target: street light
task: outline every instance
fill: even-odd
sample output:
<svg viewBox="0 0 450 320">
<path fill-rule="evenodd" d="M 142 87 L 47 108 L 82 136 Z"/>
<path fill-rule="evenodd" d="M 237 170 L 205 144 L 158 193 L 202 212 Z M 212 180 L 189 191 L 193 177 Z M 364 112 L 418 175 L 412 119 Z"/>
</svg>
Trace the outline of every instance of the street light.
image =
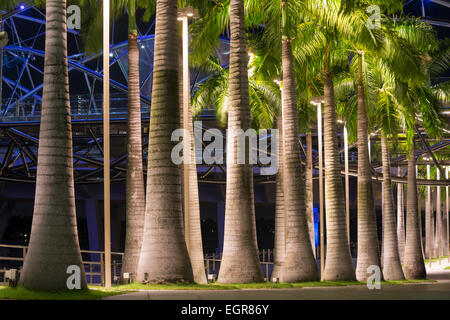
<svg viewBox="0 0 450 320">
<path fill-rule="evenodd" d="M 349 156 L 348 135 L 348 131 L 346 126 L 344 126 L 344 155 L 345 177 L 345 189 L 346 207 L 346 211 L 347 231 L 347 235 L 349 246 L 350 244 L 350 213 L 349 192 Z"/>
<path fill-rule="evenodd" d="M 189 32 L 188 28 L 189 22 L 189 18 L 194 18 L 198 17 L 198 10 L 190 6 L 188 7 L 178 9 L 178 16 L 177 20 L 181 22 L 182 36 L 183 76 L 183 126 L 185 130 L 192 125 L 191 120 L 189 117 L 189 113 L 191 94 L 190 90 L 189 59 Z M 184 210 L 185 239 L 188 251 L 190 253 L 189 243 L 190 245 L 190 235 L 189 212 L 189 165 L 191 158 L 190 144 L 188 146 L 188 139 L 184 139 L 184 152 L 188 152 L 184 156 L 183 173 Z"/>
<path fill-rule="evenodd" d="M 104 228 L 105 272 L 105 288 L 111 288 L 111 247 L 110 224 L 110 132 L 109 125 L 110 89 L 109 85 L 110 81 L 110 70 L 109 66 L 110 52 L 110 34 L 109 30 L 110 26 L 110 19 L 109 15 L 110 11 L 110 0 L 103 0 L 103 65 L 104 69 L 103 90 L 103 111 L 104 143 Z"/>
</svg>

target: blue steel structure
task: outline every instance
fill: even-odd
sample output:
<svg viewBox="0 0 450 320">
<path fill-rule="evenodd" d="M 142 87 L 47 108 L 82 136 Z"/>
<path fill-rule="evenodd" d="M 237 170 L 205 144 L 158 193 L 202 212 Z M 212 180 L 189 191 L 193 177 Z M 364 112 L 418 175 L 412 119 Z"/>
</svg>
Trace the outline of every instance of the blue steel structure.
<svg viewBox="0 0 450 320">
<path fill-rule="evenodd" d="M 3 28 L 9 35 L 9 43 L 3 49 L 2 73 L 0 72 L 3 99 L 0 104 L 0 181 L 5 181 L 34 183 L 37 160 L 38 131 L 42 98 L 45 33 L 45 14 L 35 6 L 21 7 L 9 12 L 0 12 Z M 101 132 L 102 114 L 102 84 L 103 80 L 102 53 L 86 53 L 82 51 L 80 31 L 68 29 L 68 58 L 71 108 L 73 129 L 75 182 L 79 184 L 97 183 L 102 182 L 103 153 Z M 111 86 L 112 155 L 111 172 L 112 181 L 123 181 L 125 177 L 125 169 L 126 155 L 125 146 L 127 111 L 127 41 L 117 43 L 113 43 L 110 50 Z M 144 156 L 146 157 L 147 134 L 150 112 L 152 84 L 154 35 L 149 33 L 153 27 L 152 23 L 145 33 L 139 30 L 141 97 L 142 115 L 144 131 Z M 198 166 L 200 183 L 224 183 L 225 168 L 219 164 L 209 166 Z M 220 46 L 215 53 L 224 68 L 229 64 L 229 40 L 221 39 Z M 200 70 L 191 69 L 191 84 L 193 93 L 197 84 L 206 80 L 210 76 Z M 206 130 L 209 126 L 216 126 L 214 112 L 205 109 L 199 117 Z M 444 140 L 430 148 L 434 151 L 441 150 L 450 146 L 450 140 Z M 274 177 L 256 177 L 255 183 L 274 183 Z M 404 155 L 392 159 L 393 163 L 406 159 Z M 417 153 L 418 157 L 428 151 L 424 148 Z M 314 158 L 317 163 L 317 153 L 314 149 Z M 260 171 L 256 166 L 255 173 Z M 426 182 L 418 180 L 419 184 Z"/>
<path fill-rule="evenodd" d="M 3 29 L 9 34 L 9 43 L 0 53 L 0 77 L 3 101 L 0 97 L 0 196 L 3 201 L 0 205 L 0 241 L 7 230 L 2 230 L 1 226 L 8 226 L 10 220 L 19 213 L 31 217 L 37 159 L 38 137 L 42 96 L 43 67 L 44 63 L 45 14 L 37 7 L 26 7 L 9 12 L 0 12 Z M 78 218 L 84 219 L 80 240 L 82 248 L 101 251 L 102 230 L 99 215 L 103 194 L 102 105 L 102 53 L 93 54 L 82 52 L 79 31 L 68 29 L 68 59 L 71 90 L 71 104 L 74 150 L 74 162 Z M 123 206 L 126 154 L 127 88 L 127 42 L 112 44 L 110 65 L 112 73 L 111 86 L 111 144 L 112 148 L 111 175 L 113 183 L 112 188 L 113 213 L 112 228 L 113 250 L 118 251 L 124 250 L 120 245 L 124 210 Z M 202 207 L 202 226 L 205 226 L 204 239 L 205 250 L 218 253 L 222 251 L 224 227 L 225 203 L 225 181 L 226 167 L 219 165 L 198 165 L 200 203 Z M 255 201 L 257 217 L 259 248 L 274 248 L 270 236 L 262 242 L 262 235 L 271 235 L 272 225 L 261 221 L 273 219 L 275 200 L 274 176 L 259 176 L 259 166 L 255 166 Z M 154 36 L 150 33 L 152 25 L 139 37 L 141 60 L 140 68 L 142 115 L 144 131 L 144 165 L 147 157 L 146 150 L 151 100 L 153 45 Z M 216 54 L 225 68 L 228 64 L 229 42 L 223 38 Z M 206 109 L 198 118 L 203 121 L 204 128 L 216 127 L 214 111 Z M 193 69 L 191 75 L 193 92 L 198 83 L 206 80 L 209 75 Z M 449 149 L 450 139 L 446 138 L 430 148 L 434 151 Z M 392 165 L 403 165 L 407 156 L 398 154 L 391 161 Z M 374 179 L 381 180 L 379 167 L 374 162 Z M 351 163 L 356 163 L 358 152 L 350 152 Z M 24 234 L 23 244 L 27 243 L 28 230 L 21 229 L 20 235 Z M 417 151 L 417 158 L 427 153 L 427 148 Z M 313 149 L 315 165 L 318 163 L 317 152 Z M 355 204 L 356 198 L 353 193 L 349 202 Z M 435 25 L 443 25 L 442 21 L 433 21 Z M 418 184 L 427 184 L 425 180 L 418 180 Z M 29 201 L 25 210 L 20 206 Z M 314 221 L 318 222 L 317 211 Z M 313 170 L 316 177 L 319 170 Z M 449 182 L 441 181 L 441 186 Z M 357 186 L 352 183 L 352 190 Z M 354 165 L 351 171 L 356 172 Z"/>
<path fill-rule="evenodd" d="M 3 49 L 3 59 L 1 76 L 2 92 L 0 119 L 0 166 L 0 181 L 8 181 L 34 183 L 37 160 L 38 132 L 42 99 L 45 38 L 45 15 L 39 8 L 32 6 L 0 13 L 3 29 L 9 36 L 9 42 Z M 68 57 L 71 111 L 74 136 L 75 183 L 93 183 L 102 182 L 102 172 L 103 162 L 101 129 L 102 117 L 102 84 L 103 80 L 102 53 L 82 53 L 79 31 L 68 29 Z M 120 181 L 125 179 L 125 150 L 118 146 L 125 146 L 127 111 L 127 41 L 112 44 L 110 51 L 111 85 L 111 114 L 113 145 L 111 166 L 113 181 Z M 151 99 L 152 84 L 154 35 L 149 33 L 153 25 L 139 37 L 140 55 L 141 103 L 144 132 L 144 149 L 147 143 L 146 127 L 148 128 Z M 222 39 L 216 53 L 223 67 L 228 67 L 229 41 Z M 199 69 L 191 69 L 191 76 L 193 93 L 197 84 L 206 80 L 210 76 Z M 198 118 L 204 121 L 214 121 L 214 113 L 205 111 Z M 213 171 L 207 167 L 205 171 Z"/>
</svg>

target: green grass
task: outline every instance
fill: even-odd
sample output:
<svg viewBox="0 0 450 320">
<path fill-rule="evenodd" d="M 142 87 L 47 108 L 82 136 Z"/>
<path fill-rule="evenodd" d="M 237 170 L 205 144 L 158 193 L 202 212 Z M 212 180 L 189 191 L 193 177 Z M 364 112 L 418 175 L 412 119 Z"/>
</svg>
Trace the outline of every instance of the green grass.
<svg viewBox="0 0 450 320">
<path fill-rule="evenodd" d="M 130 284 L 113 286 L 113 289 L 124 290 L 234 290 L 257 289 L 279 289 L 292 288 L 315 287 L 334 287 L 354 285 L 366 285 L 366 282 L 350 281 L 316 281 L 314 282 L 288 283 L 275 283 L 269 282 L 241 284 L 227 284 L 213 283 L 205 285 L 192 283 L 176 283 L 154 284 L 142 284 L 137 282 Z M 433 282 L 433 280 L 402 280 L 400 281 L 382 281 L 381 285 L 387 285 L 416 283 Z"/>
<path fill-rule="evenodd" d="M 439 258 L 435 258 L 431 259 L 431 262 L 435 262 L 439 261 Z M 448 259 L 448 256 L 444 256 L 440 258 L 441 260 Z M 430 259 L 425 259 L 425 263 L 430 263 Z"/>
<path fill-rule="evenodd" d="M 108 296 L 116 295 L 126 293 L 120 290 L 114 289 L 96 288 L 93 290 L 88 289 L 86 290 L 71 290 L 49 291 L 36 291 L 30 290 L 20 287 L 13 288 L 0 286 L 0 299 L 25 300 L 96 300 L 101 299 Z"/>
<path fill-rule="evenodd" d="M 110 290 L 100 286 L 89 286 L 90 289 L 86 290 L 42 291 L 33 291 L 21 287 L 13 288 L 0 286 L 0 299 L 29 300 L 97 300 L 109 296 L 127 293 L 138 290 L 235 290 L 258 289 L 280 289 L 293 288 L 316 287 L 337 287 L 353 285 L 366 285 L 366 282 L 350 281 L 317 281 L 313 282 L 289 283 L 273 283 L 269 282 L 241 284 L 225 284 L 213 283 L 205 285 L 192 283 L 176 283 L 154 284 L 147 284 L 135 283 L 124 285 L 115 285 Z M 380 285 L 398 285 L 412 283 L 417 283 L 436 282 L 433 280 L 404 280 L 400 281 L 382 281 Z"/>
<path fill-rule="evenodd" d="M 450 266 L 449 266 L 445 268 L 443 269 L 445 270 L 450 270 Z"/>
<path fill-rule="evenodd" d="M 274 283 L 270 282 L 239 284 L 224 284 L 216 283 L 206 284 L 184 283 L 147 284 L 136 283 L 115 286 L 113 287 L 121 290 L 230 290 L 253 289 L 277 289 L 290 288 L 313 287 L 326 287 L 335 286 L 358 285 L 364 284 L 365 283 L 354 281 L 325 281 L 323 282 L 317 281 L 315 282 L 289 283 Z"/>
</svg>

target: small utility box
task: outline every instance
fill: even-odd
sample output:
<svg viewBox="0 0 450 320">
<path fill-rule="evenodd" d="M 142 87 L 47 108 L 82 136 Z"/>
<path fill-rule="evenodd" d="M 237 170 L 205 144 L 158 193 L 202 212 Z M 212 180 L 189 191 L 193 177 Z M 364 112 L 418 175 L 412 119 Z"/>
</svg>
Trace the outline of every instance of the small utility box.
<svg viewBox="0 0 450 320">
<path fill-rule="evenodd" d="M 216 275 L 214 274 L 208 274 L 208 281 L 211 282 L 215 282 L 216 279 Z"/>
<path fill-rule="evenodd" d="M 9 283 L 7 284 L 11 287 L 16 287 L 18 283 L 19 279 L 19 270 L 15 269 L 10 269 L 6 271 L 5 272 L 5 281 Z"/>
</svg>

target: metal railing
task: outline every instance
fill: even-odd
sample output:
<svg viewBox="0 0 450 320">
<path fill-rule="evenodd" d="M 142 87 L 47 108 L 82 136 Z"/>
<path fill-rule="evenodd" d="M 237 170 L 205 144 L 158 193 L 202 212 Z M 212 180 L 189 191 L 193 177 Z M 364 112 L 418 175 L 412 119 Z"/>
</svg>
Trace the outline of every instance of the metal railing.
<svg viewBox="0 0 450 320">
<path fill-rule="evenodd" d="M 87 283 L 91 285 L 104 285 L 105 281 L 105 263 L 104 251 L 81 250 L 82 259 L 85 271 Z M 0 244 L 0 285 L 6 285 L 5 276 L 5 272 L 10 269 L 21 269 L 27 252 L 27 246 L 15 245 L 6 245 Z M 206 254 L 204 259 L 207 278 L 211 280 L 210 275 L 214 275 L 214 278 L 217 278 L 221 262 L 222 254 Z M 270 281 L 270 276 L 273 269 L 273 250 L 269 249 L 259 251 L 260 262 L 264 275 L 266 281 Z M 121 273 L 123 253 L 119 252 L 112 252 L 112 279 L 114 283 L 118 283 Z M 3 252 L 8 251 L 8 255 L 4 257 Z"/>
<path fill-rule="evenodd" d="M 104 252 L 102 251 L 81 250 L 81 251 L 87 282 L 92 285 L 103 285 L 105 280 L 104 257 Z M 21 269 L 27 252 L 27 246 L 13 245 L 6 245 L 0 244 L 0 285 L 5 285 L 6 283 L 4 275 L 8 269 Z M 123 253 L 117 252 L 112 252 L 113 259 L 112 260 L 112 274 L 115 281 L 117 281 L 120 275 Z M 9 251 L 8 256 L 3 256 L 3 251 Z M 5 262 L 9 262 L 7 269 L 5 266 Z"/>
</svg>

